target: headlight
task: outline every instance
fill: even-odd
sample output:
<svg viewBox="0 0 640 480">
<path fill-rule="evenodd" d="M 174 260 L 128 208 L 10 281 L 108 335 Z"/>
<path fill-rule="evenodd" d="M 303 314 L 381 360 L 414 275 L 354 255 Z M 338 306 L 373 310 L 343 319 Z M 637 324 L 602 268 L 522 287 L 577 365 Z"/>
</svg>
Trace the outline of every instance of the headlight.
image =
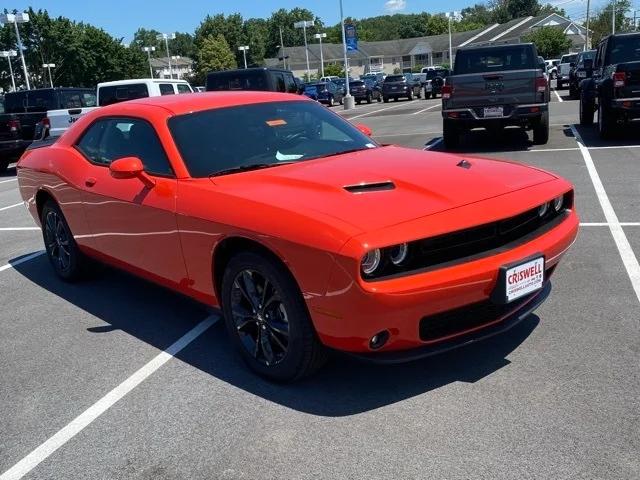
<svg viewBox="0 0 640 480">
<path fill-rule="evenodd" d="M 379 267 L 381 260 L 381 251 L 377 248 L 366 253 L 363 257 L 361 261 L 361 269 L 364 275 L 371 275 Z"/>
<path fill-rule="evenodd" d="M 559 196 L 553 200 L 553 207 L 555 211 L 555 212 L 559 212 L 563 206 L 564 198 L 563 196 Z"/>
<path fill-rule="evenodd" d="M 408 251 L 408 243 L 403 243 L 392 247 L 389 251 L 389 257 L 391 261 L 394 265 L 398 265 L 402 263 L 407 257 Z"/>
<path fill-rule="evenodd" d="M 544 217 L 548 211 L 549 209 L 549 202 L 545 202 L 545 203 L 541 205 L 538 209 L 538 216 L 540 217 Z"/>
</svg>

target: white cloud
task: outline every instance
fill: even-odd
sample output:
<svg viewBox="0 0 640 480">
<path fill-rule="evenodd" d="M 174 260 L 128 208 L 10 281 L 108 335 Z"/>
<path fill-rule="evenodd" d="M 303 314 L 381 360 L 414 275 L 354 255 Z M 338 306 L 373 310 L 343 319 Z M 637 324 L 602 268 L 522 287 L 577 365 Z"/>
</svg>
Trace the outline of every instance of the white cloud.
<svg viewBox="0 0 640 480">
<path fill-rule="evenodd" d="M 406 7 L 406 0 L 387 0 L 385 3 L 385 10 L 389 12 L 396 12 L 404 10 Z"/>
</svg>

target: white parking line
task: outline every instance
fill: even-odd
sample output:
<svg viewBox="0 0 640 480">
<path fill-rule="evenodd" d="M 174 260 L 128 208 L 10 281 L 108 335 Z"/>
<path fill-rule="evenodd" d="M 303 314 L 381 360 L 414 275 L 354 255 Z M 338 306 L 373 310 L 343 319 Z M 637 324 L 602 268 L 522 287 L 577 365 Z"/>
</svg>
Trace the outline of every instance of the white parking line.
<svg viewBox="0 0 640 480">
<path fill-rule="evenodd" d="M 405 136 L 410 136 L 429 135 L 436 134 L 440 135 L 443 133 L 440 131 L 434 131 L 430 132 L 426 132 L 404 133 L 390 133 L 388 134 L 384 133 L 380 133 L 378 134 L 374 133 L 373 137 L 384 137 Z"/>
<path fill-rule="evenodd" d="M 399 104 L 384 108 L 367 112 L 362 114 L 347 118 L 345 117 L 348 120 L 352 120 L 358 118 L 375 113 L 391 109 L 400 107 L 401 106 L 406 106 L 408 102 L 401 102 Z"/>
<path fill-rule="evenodd" d="M 41 229 L 42 228 L 36 227 L 0 227 L 0 231 L 40 231 Z"/>
<path fill-rule="evenodd" d="M 119 385 L 105 395 L 68 424 L 43 443 L 12 467 L 0 476 L 0 480 L 18 480 L 27 474 L 34 468 L 94 421 L 102 414 L 136 387 L 197 338 L 218 321 L 219 316 L 211 315 L 202 321 L 165 350 L 159 354 Z"/>
<path fill-rule="evenodd" d="M 0 266 L 0 272 L 7 270 L 26 262 L 31 260 L 45 253 L 45 251 L 40 251 L 33 253 L 18 259 L 14 261 L 9 261 L 9 263 L 4 265 Z M 0 478 L 0 480 L 4 480 L 3 479 Z"/>
<path fill-rule="evenodd" d="M 581 221 L 580 226 L 589 227 L 599 227 L 610 226 L 610 224 L 606 222 L 582 222 Z M 640 226 L 640 222 L 620 222 L 619 225 L 624 227 L 627 226 Z"/>
<path fill-rule="evenodd" d="M 553 93 L 554 92 L 556 96 L 559 101 L 560 102 L 564 102 L 564 101 L 560 95 L 558 93 L 556 89 L 553 89 Z"/>
<path fill-rule="evenodd" d="M 639 302 L 640 300 L 640 266 L 626 235 L 611 203 L 601 180 L 589 151 L 576 128 L 572 124 L 571 129 L 580 149 L 606 220 L 619 252 Z"/>
<path fill-rule="evenodd" d="M 420 110 L 416 112 L 413 112 L 412 115 L 414 115 L 425 112 L 426 111 L 430 110 L 436 107 L 441 106 L 441 104 L 439 103 L 436 104 L 431 106 L 424 109 Z"/>
<path fill-rule="evenodd" d="M 24 205 L 24 202 L 20 202 L 20 203 L 15 204 L 0 208 L 0 212 L 1 211 L 7 210 L 21 205 Z"/>
<path fill-rule="evenodd" d="M 18 179 L 16 178 L 10 178 L 12 179 L 4 180 L 0 181 L 0 184 L 15 181 Z"/>
<path fill-rule="evenodd" d="M 570 148 L 553 148 L 543 149 L 545 148 L 528 150 L 524 151 L 525 152 L 531 153 L 540 152 L 551 152 L 572 151 L 576 151 L 580 149 L 577 147 L 574 147 Z"/>
</svg>

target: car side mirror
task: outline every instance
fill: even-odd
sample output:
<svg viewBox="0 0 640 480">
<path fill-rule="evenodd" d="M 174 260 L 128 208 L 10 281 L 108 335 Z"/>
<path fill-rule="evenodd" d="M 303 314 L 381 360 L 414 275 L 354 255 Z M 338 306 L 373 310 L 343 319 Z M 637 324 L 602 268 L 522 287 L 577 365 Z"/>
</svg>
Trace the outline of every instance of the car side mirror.
<svg viewBox="0 0 640 480">
<path fill-rule="evenodd" d="M 113 161 L 109 167 L 111 176 L 116 179 L 124 179 L 139 178 L 149 189 L 155 185 L 155 181 L 144 172 L 144 167 L 142 161 L 137 157 L 130 156 L 132 157 L 124 157 Z"/>
<path fill-rule="evenodd" d="M 355 126 L 359 131 L 365 135 L 370 137 L 372 136 L 372 132 L 371 128 L 364 124 L 356 124 Z"/>
<path fill-rule="evenodd" d="M 583 63 L 584 69 L 587 70 L 592 70 L 593 68 L 593 63 L 594 65 L 593 59 L 585 59 Z"/>
</svg>

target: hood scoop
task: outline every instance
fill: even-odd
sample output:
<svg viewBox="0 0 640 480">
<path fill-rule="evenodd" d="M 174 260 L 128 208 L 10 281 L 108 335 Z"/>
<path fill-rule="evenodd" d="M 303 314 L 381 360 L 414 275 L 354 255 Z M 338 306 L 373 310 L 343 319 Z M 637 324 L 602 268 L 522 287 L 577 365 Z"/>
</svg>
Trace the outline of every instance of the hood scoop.
<svg viewBox="0 0 640 480">
<path fill-rule="evenodd" d="M 367 183 L 363 182 L 358 184 L 352 185 L 348 185 L 343 187 L 345 190 L 351 193 L 366 193 L 380 191 L 391 190 L 395 189 L 395 184 L 391 181 L 384 181 L 380 182 L 375 182 Z"/>
</svg>

